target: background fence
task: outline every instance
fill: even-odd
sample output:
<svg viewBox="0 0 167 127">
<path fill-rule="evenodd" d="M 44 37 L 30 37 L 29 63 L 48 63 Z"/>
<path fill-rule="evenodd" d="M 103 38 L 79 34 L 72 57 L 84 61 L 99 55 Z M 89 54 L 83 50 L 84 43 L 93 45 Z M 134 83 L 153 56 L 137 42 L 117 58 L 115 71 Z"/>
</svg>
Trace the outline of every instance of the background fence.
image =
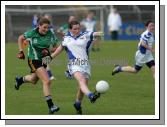
<svg viewBox="0 0 167 127">
<path fill-rule="evenodd" d="M 55 30 L 61 25 L 64 23 L 67 23 L 69 15 L 75 15 L 79 21 L 80 21 L 85 18 L 88 11 L 93 11 L 95 14 L 97 21 L 99 21 L 99 29 L 105 32 L 105 40 L 111 39 L 108 33 L 107 22 L 107 18 L 110 11 L 111 6 L 107 5 L 100 6 L 92 5 L 77 5 L 73 6 L 65 5 L 7 5 L 5 8 L 6 13 L 5 18 L 5 36 L 6 42 L 15 42 L 20 34 L 31 28 L 33 15 L 35 14 L 39 15 L 48 14 L 52 15 L 52 22 L 55 28 Z M 126 40 L 133 40 L 138 39 L 138 34 L 140 34 L 142 30 L 143 31 L 144 27 L 143 23 L 148 20 L 152 20 L 155 21 L 155 9 L 154 5 L 114 5 L 117 9 L 120 14 L 121 15 L 123 24 L 119 34 L 119 39 Z"/>
</svg>

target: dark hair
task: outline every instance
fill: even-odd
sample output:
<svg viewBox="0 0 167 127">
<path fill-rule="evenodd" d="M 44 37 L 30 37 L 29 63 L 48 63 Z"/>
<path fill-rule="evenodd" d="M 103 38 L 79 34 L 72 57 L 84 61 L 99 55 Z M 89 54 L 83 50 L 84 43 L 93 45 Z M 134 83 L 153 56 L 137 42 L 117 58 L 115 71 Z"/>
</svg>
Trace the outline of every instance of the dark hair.
<svg viewBox="0 0 167 127">
<path fill-rule="evenodd" d="M 42 17 L 43 16 L 39 16 L 37 20 L 37 23 L 39 23 L 39 21 Z"/>
<path fill-rule="evenodd" d="M 152 20 L 148 20 L 145 24 L 145 25 L 147 28 L 149 24 L 154 22 L 150 21 Z"/>
<path fill-rule="evenodd" d="M 73 25 L 78 25 L 79 23 L 79 25 L 81 24 L 77 21 L 72 21 L 68 24 L 68 28 L 71 29 L 72 29 Z"/>
<path fill-rule="evenodd" d="M 50 25 L 50 21 L 46 18 L 42 17 L 39 17 L 38 22 L 39 25 L 48 24 Z"/>
</svg>

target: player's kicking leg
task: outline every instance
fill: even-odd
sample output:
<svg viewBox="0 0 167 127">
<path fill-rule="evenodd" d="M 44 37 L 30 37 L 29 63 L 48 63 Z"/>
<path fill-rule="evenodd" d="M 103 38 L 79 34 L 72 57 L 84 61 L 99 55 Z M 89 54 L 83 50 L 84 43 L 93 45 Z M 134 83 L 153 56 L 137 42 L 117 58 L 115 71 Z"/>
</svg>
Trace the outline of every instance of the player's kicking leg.
<svg viewBox="0 0 167 127">
<path fill-rule="evenodd" d="M 77 93 L 77 95 L 76 100 L 74 104 L 74 107 L 76 111 L 76 114 L 81 115 L 82 115 L 82 109 L 81 105 L 84 95 L 84 94 L 81 89 L 80 86 Z M 89 98 L 91 103 L 93 103 L 97 100 L 96 99 L 100 97 L 100 93 L 94 92 L 92 95 L 92 96 L 89 97 L 88 95 Z M 86 82 L 88 83 L 88 79 Z M 90 94 L 88 94 L 90 95 L 92 94 Z"/>
<path fill-rule="evenodd" d="M 93 93 L 89 90 L 87 84 L 88 86 L 88 78 L 87 78 L 80 72 L 78 71 L 74 73 L 74 76 L 76 80 L 77 80 L 79 85 L 79 89 L 77 94 L 77 98 L 75 103 L 74 106 L 76 110 L 78 113 L 79 115 L 79 113 L 82 114 L 81 102 L 83 98 L 84 95 L 86 95 L 92 104 L 93 103 L 100 97 L 100 94 L 94 93 Z"/>
<path fill-rule="evenodd" d="M 76 100 L 74 104 L 74 107 L 76 111 L 76 114 L 81 115 L 82 115 L 82 109 L 81 105 L 84 95 L 84 94 L 79 87 L 77 94 Z"/>
</svg>

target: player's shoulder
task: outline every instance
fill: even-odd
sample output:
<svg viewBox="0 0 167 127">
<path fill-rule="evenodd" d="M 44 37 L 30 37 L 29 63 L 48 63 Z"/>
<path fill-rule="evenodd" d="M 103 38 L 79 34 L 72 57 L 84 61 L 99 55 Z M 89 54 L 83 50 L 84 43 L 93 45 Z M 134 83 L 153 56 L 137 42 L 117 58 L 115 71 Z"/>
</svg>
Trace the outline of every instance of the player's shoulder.
<svg viewBox="0 0 167 127">
<path fill-rule="evenodd" d="M 86 30 L 84 31 L 83 31 L 80 33 L 84 35 L 85 34 L 89 34 L 91 32 Z"/>
<path fill-rule="evenodd" d="M 24 31 L 24 36 L 30 37 L 35 36 L 37 32 L 36 28 L 32 28 L 34 29 L 30 29 L 25 32 Z"/>
<path fill-rule="evenodd" d="M 146 30 L 142 33 L 143 35 L 152 36 L 152 33 L 147 30 Z"/>
<path fill-rule="evenodd" d="M 63 40 L 64 41 L 66 41 L 70 39 L 71 37 L 72 39 L 72 37 L 69 31 L 64 35 Z"/>
<path fill-rule="evenodd" d="M 68 30 L 67 32 L 64 36 L 64 38 L 67 38 L 71 36 L 70 32 Z"/>
<path fill-rule="evenodd" d="M 56 36 L 54 34 L 54 30 L 53 32 L 50 28 L 47 33 L 48 36 L 54 36 L 52 35 Z"/>
<path fill-rule="evenodd" d="M 146 38 L 150 38 L 152 35 L 152 33 L 147 30 L 145 31 L 140 35 Z"/>
</svg>

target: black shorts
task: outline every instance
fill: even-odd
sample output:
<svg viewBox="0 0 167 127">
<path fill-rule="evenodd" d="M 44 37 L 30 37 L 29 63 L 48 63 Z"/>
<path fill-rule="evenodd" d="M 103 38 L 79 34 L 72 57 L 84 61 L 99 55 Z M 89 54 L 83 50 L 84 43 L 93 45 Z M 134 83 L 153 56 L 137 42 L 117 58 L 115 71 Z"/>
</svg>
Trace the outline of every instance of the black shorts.
<svg viewBox="0 0 167 127">
<path fill-rule="evenodd" d="M 150 61 L 145 64 L 150 68 L 153 66 L 155 66 L 155 61 L 153 60 Z"/>
<path fill-rule="evenodd" d="M 43 66 L 45 68 L 48 66 L 44 64 L 43 65 L 42 61 L 38 60 L 34 60 L 28 59 L 28 64 L 31 70 L 31 73 L 35 73 L 35 71 L 39 68 Z"/>
<path fill-rule="evenodd" d="M 150 67 L 155 66 L 155 62 L 156 61 L 152 60 L 146 63 L 147 67 L 152 68 Z M 141 70 L 142 66 L 136 65 L 135 64 L 135 68 L 137 71 Z"/>
</svg>

